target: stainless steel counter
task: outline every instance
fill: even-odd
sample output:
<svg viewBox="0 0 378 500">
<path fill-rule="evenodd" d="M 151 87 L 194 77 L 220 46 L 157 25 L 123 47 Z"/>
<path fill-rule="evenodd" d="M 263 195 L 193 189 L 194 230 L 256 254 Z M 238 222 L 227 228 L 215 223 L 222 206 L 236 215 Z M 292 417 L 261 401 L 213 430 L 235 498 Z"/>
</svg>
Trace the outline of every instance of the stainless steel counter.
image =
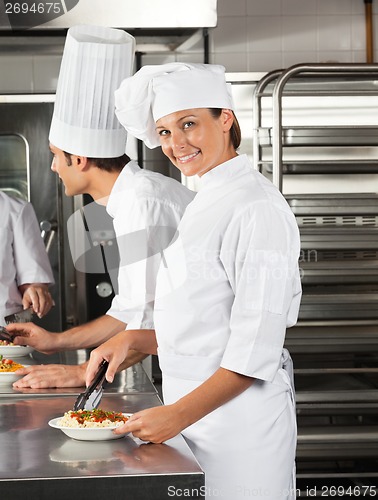
<svg viewBox="0 0 378 500">
<path fill-rule="evenodd" d="M 110 395 L 146 393 L 156 394 L 156 389 L 149 378 L 146 374 L 141 364 L 139 363 L 116 375 L 113 383 L 105 385 L 106 393 Z M 18 397 L 27 395 L 31 397 L 38 396 L 54 396 L 58 395 L 62 396 L 66 395 L 68 396 L 77 395 L 85 389 L 84 387 L 68 388 L 38 389 L 14 389 L 10 386 L 4 386 L 0 385 L 0 396 Z M 13 358 L 18 362 L 24 365 L 36 364 L 32 356 L 25 357 Z"/>
<path fill-rule="evenodd" d="M 178 436 L 164 444 L 147 444 L 129 435 L 117 440 L 98 442 L 75 441 L 58 430 L 50 427 L 47 422 L 71 409 L 80 389 L 58 389 L 35 391 L 28 393 L 12 392 L 8 393 L 1 387 L 0 400 L 0 495 L 1 500 L 28 498 L 41 500 L 86 499 L 96 500 L 106 498 L 141 500 L 165 500 L 176 495 L 193 498 L 200 497 L 200 489 L 204 484 L 204 474 L 183 438 Z M 130 413 L 162 404 L 154 388 L 140 365 L 127 369 L 123 387 L 121 376 L 115 386 L 107 388 L 100 404 L 103 409 Z"/>
</svg>

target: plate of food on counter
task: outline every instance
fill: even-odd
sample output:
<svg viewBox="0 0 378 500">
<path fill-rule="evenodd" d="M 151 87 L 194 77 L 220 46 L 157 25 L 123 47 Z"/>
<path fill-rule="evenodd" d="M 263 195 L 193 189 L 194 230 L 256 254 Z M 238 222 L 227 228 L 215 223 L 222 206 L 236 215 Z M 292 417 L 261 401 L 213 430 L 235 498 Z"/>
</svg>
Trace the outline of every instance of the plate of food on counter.
<svg viewBox="0 0 378 500">
<path fill-rule="evenodd" d="M 14 345 L 13 343 L 6 340 L 0 340 L 0 355 L 2 355 L 7 358 L 12 358 L 23 357 L 29 355 L 34 350 L 32 347 L 28 346 L 24 346 Z"/>
<path fill-rule="evenodd" d="M 16 362 L 15 361 L 0 354 L 0 385 L 10 385 L 17 380 L 23 376 L 17 373 L 17 369 L 18 370 L 27 366 Z"/>
<path fill-rule="evenodd" d="M 52 427 L 60 430 L 69 437 L 77 440 L 90 441 L 102 441 L 118 439 L 123 437 L 124 435 L 113 434 L 113 430 L 127 422 L 132 414 L 104 410 L 100 409 L 70 411 L 65 412 L 63 416 L 52 419 L 47 423 Z"/>
</svg>

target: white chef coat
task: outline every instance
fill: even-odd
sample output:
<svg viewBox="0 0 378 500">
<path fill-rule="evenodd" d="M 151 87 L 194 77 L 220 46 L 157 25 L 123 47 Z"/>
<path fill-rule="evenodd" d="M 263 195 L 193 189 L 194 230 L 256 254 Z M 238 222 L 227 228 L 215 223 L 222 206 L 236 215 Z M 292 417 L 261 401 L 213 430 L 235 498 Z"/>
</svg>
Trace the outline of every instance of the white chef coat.
<svg viewBox="0 0 378 500">
<path fill-rule="evenodd" d="M 22 297 L 17 286 L 28 283 L 54 283 L 52 271 L 48 256 L 45 249 L 34 210 L 31 204 L 15 198 L 10 197 L 0 191 L 0 324 L 4 326 L 4 317 L 18 311 L 22 306 Z"/>
<path fill-rule="evenodd" d="M 114 298 L 107 314 L 127 324 L 127 329 L 154 329 L 153 308 L 155 296 L 156 278 L 157 272 L 165 250 L 176 232 L 178 224 L 188 203 L 194 198 L 195 194 L 177 181 L 158 173 L 146 170 L 140 168 L 135 161 L 130 161 L 124 168 L 117 179 L 110 194 L 106 208 L 113 221 L 120 257 L 120 263 L 118 275 L 118 293 Z"/>
<path fill-rule="evenodd" d="M 162 371 L 164 403 L 172 403 L 194 389 L 221 367 L 256 379 L 252 386 L 243 393 L 182 432 L 205 471 L 207 499 L 215 497 L 231 500 L 250 497 L 277 499 L 294 497 L 294 478 L 296 427 L 293 386 L 288 371 L 291 359 L 283 346 L 286 328 L 296 323 L 301 296 L 301 287 L 298 264 L 300 246 L 299 233 L 295 218 L 284 198 L 269 180 L 253 169 L 246 156 L 241 155 L 211 170 L 201 178 L 201 188 L 194 201 L 189 205 L 179 226 L 179 238 L 165 253 L 167 268 L 159 269 L 155 315 L 159 360 Z M 178 275 L 182 282 L 181 286 L 174 281 Z"/>
</svg>

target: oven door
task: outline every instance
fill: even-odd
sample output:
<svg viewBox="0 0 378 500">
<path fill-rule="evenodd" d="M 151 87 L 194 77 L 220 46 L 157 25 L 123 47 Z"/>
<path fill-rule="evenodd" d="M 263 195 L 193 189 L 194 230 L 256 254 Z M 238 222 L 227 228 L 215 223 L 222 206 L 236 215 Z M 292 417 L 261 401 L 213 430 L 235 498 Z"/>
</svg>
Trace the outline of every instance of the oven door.
<svg viewBox="0 0 378 500">
<path fill-rule="evenodd" d="M 55 284 L 51 291 L 56 305 L 46 317 L 35 321 L 49 331 L 59 332 L 76 325 L 85 323 L 106 313 L 117 290 L 117 281 L 119 262 L 118 249 L 115 238 L 112 220 L 103 207 L 95 203 L 88 195 L 69 197 L 65 195 L 64 186 L 50 168 L 52 159 L 48 139 L 55 95 L 0 95 L 0 189 L 11 195 L 30 201 L 34 208 L 39 222 L 54 274 Z M 76 354 L 67 352 L 49 358 L 49 362 L 76 362 Z M 45 359 L 41 353 L 33 354 L 40 360 Z M 79 352 L 79 358 L 87 357 L 87 352 Z M 77 248 L 86 250 L 78 253 Z"/>
<path fill-rule="evenodd" d="M 73 200 L 65 197 L 56 175 L 50 170 L 51 160 L 48 137 L 53 108 L 54 95 L 2 95 L 0 99 L 0 189 L 8 194 L 31 202 L 34 208 L 41 227 L 41 235 L 44 239 L 54 274 L 55 284 L 51 289 L 55 305 L 47 316 L 37 322 L 50 331 L 60 331 L 75 322 L 76 313 L 71 304 L 75 304 L 75 279 L 72 266 L 69 259 L 65 259 L 65 238 L 64 219 L 72 210 Z"/>
</svg>

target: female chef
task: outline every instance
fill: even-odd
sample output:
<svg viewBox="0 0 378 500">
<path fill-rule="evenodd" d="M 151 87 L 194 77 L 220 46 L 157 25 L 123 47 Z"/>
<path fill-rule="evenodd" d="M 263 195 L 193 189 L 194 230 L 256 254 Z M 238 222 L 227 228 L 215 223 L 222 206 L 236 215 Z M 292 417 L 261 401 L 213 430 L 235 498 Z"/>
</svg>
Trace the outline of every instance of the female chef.
<svg viewBox="0 0 378 500">
<path fill-rule="evenodd" d="M 199 192 L 187 208 L 178 229 L 178 237 L 165 253 L 166 266 L 162 266 L 159 273 L 155 317 L 156 339 L 163 378 L 164 406 L 137 412 L 117 433 L 131 432 L 145 441 L 162 442 L 182 432 L 205 472 L 205 498 L 217 497 L 230 500 L 250 498 L 280 499 L 295 497 L 295 467 L 296 423 L 290 357 L 283 347 L 286 328 L 296 323 L 301 294 L 298 264 L 300 245 L 298 229 L 293 214 L 280 192 L 260 173 L 253 170 L 246 155 L 239 155 L 240 131 L 234 114 L 231 93 L 221 66 L 172 63 L 163 66 L 145 66 L 132 77 L 125 80 L 116 94 L 117 116 L 124 127 L 150 147 L 161 146 L 166 156 L 186 176 L 199 175 L 201 184 Z M 123 332 L 92 353 L 87 373 L 87 383 L 91 380 L 102 358 L 110 361 L 107 378 L 111 381 L 115 370 L 129 348 L 143 350 L 147 339 Z"/>
</svg>

